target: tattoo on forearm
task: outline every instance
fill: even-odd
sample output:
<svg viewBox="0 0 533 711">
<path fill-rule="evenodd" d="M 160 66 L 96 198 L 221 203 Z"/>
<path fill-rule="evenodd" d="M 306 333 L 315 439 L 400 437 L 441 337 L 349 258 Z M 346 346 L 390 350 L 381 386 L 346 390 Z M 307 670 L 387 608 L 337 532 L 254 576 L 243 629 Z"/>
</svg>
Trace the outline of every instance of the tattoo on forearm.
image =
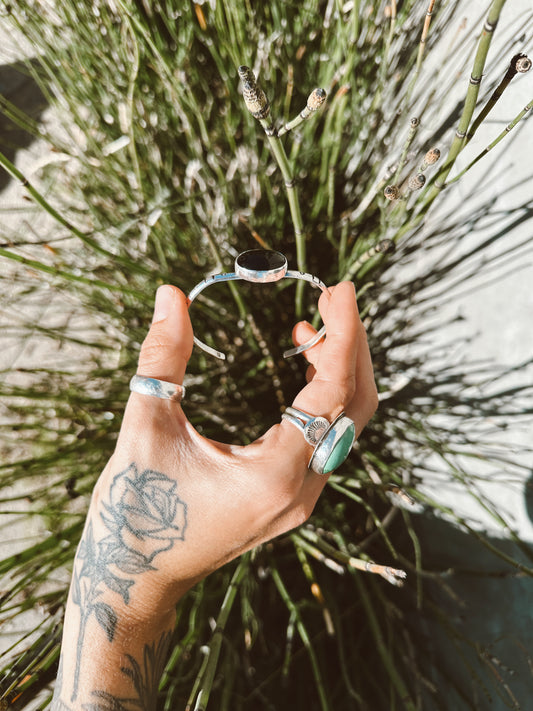
<svg viewBox="0 0 533 711">
<path fill-rule="evenodd" d="M 158 640 L 149 645 L 144 645 L 142 660 L 139 661 L 129 654 L 125 655 L 129 665 L 121 668 L 121 673 L 130 679 L 134 688 L 136 695 L 129 698 L 116 696 L 104 690 L 93 690 L 90 702 L 82 704 L 83 711 L 148 711 L 154 708 L 160 679 L 165 667 L 166 656 L 172 636 L 172 630 L 166 630 Z M 55 697 L 51 711 L 73 711 L 70 707 Z M 60 684 L 62 680 L 60 672 L 56 681 Z"/>
<path fill-rule="evenodd" d="M 77 645 L 72 702 L 77 699 L 83 647 L 87 623 L 92 616 L 104 630 L 109 642 L 113 641 L 118 620 L 117 612 L 112 605 L 101 601 L 100 596 L 108 589 L 119 595 L 127 606 L 130 601 L 130 589 L 134 584 L 138 575 L 148 571 L 155 571 L 154 561 L 158 554 L 171 549 L 177 541 L 184 541 L 187 524 L 187 505 L 177 496 L 177 482 L 162 473 L 147 469 L 140 472 L 134 463 L 115 476 L 111 485 L 108 502 L 104 502 L 100 517 L 110 534 L 95 543 L 92 521 L 88 521 L 78 550 L 73 577 L 71 594 L 73 603 L 80 608 L 80 624 Z M 101 693 L 97 705 L 83 706 L 90 711 L 138 708 L 142 700 L 141 692 L 152 684 L 153 670 L 159 668 L 155 662 L 161 657 L 161 639 L 156 646 L 145 647 L 142 667 L 129 655 L 130 668 L 121 670 L 131 678 L 139 697 L 139 702 L 132 700 L 117 700 L 120 705 L 111 705 L 105 691 Z M 149 685 L 147 674 L 151 675 Z"/>
<path fill-rule="evenodd" d="M 93 700 L 89 703 L 83 705 L 84 711 L 139 711 L 137 710 L 147 711 L 154 708 L 160 678 L 163 672 L 169 643 L 173 632 L 169 630 L 162 634 L 158 641 L 144 647 L 142 661 L 138 661 L 130 655 L 125 655 L 130 666 L 121 668 L 122 673 L 131 679 L 136 694 L 135 698 L 120 698 L 105 691 L 97 690 L 92 693 Z"/>
</svg>

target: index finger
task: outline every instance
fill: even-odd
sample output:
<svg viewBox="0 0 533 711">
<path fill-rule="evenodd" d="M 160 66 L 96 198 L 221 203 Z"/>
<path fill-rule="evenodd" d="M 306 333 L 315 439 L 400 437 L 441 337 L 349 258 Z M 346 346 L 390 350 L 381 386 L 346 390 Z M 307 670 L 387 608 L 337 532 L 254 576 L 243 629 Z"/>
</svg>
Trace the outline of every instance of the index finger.
<svg viewBox="0 0 533 711">
<path fill-rule="evenodd" d="M 308 358 L 317 369 L 311 382 L 300 391 L 295 399 L 293 406 L 313 415 L 323 415 L 329 418 L 335 417 L 344 410 L 353 397 L 355 390 L 355 378 L 360 321 L 353 282 L 341 282 L 330 292 L 329 299 L 323 296 L 319 303 L 322 317 L 326 326 L 326 337 L 324 342 L 318 346 L 320 350 L 316 359 L 311 355 L 313 349 L 310 349 Z"/>
</svg>

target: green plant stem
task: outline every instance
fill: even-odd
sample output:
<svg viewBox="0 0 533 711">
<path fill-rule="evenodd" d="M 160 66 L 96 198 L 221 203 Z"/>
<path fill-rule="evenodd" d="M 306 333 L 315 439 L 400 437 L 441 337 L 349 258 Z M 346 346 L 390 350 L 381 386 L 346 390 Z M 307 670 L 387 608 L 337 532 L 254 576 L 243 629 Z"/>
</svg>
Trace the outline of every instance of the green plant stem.
<svg viewBox="0 0 533 711">
<path fill-rule="evenodd" d="M 364 499 L 345 487 L 330 479 L 328 483 L 332 488 L 338 491 L 338 492 L 362 505 L 371 517 L 377 529 L 382 536 L 393 557 L 397 558 L 397 553 L 380 519 L 372 507 Z"/>
<path fill-rule="evenodd" d="M 383 90 L 387 73 L 389 59 L 389 55 L 396 27 L 397 19 L 397 0 L 391 0 L 390 8 L 390 21 L 389 30 L 382 55 L 376 86 L 377 87 L 372 104 L 370 108 L 370 114 L 374 111 L 381 105 Z"/>
<path fill-rule="evenodd" d="M 466 135 L 474 112 L 488 52 L 497 23 L 506 0 L 494 0 L 490 9 L 479 40 L 464 106 L 448 155 L 441 169 L 438 173 L 435 181 L 429 192 L 426 201 L 432 202 L 441 189 L 445 186 L 447 178 L 458 156 L 465 144 Z"/>
<path fill-rule="evenodd" d="M 392 184 L 397 185 L 406 162 L 408 152 L 417 132 L 420 122 L 418 118 L 412 118 L 411 121 L 409 130 L 395 173 L 392 179 Z"/>
<path fill-rule="evenodd" d="M 341 95 L 340 100 L 335 108 L 335 126 L 333 135 L 338 138 L 331 143 L 330 149 L 327 182 L 328 203 L 327 206 L 327 236 L 329 241 L 336 247 L 333 238 L 335 218 L 334 212 L 335 210 L 335 186 L 336 168 L 341 147 L 341 142 L 338 137 L 342 136 L 342 130 L 344 118 L 344 113 L 348 100 L 348 91 Z"/>
<path fill-rule="evenodd" d="M 20 182 L 22 186 L 26 189 L 34 201 L 38 204 L 58 223 L 64 227 L 72 234 L 79 239 L 87 246 L 99 254 L 127 266 L 129 270 L 139 272 L 145 274 L 150 274 L 150 271 L 133 261 L 112 253 L 99 245 L 97 241 L 81 231 L 59 213 L 26 178 L 23 174 L 4 154 L 0 152 L 0 164 L 6 171 L 9 175 Z"/>
<path fill-rule="evenodd" d="M 121 285 L 81 276 L 72 273 L 23 256 L 14 252 L 0 247 L 0 256 L 4 257 L 33 269 L 70 281 L 121 293 L 130 295 L 140 299 L 145 299 L 147 294 Z"/>
<path fill-rule="evenodd" d="M 457 181 L 480 160 L 488 153 L 501 141 L 506 137 L 509 133 L 527 114 L 533 107 L 533 98 L 523 109 L 505 128 L 486 148 L 482 151 L 455 177 L 447 182 L 447 186 Z"/>
<path fill-rule="evenodd" d="M 465 141 L 465 147 L 473 137 L 477 130 L 501 97 L 518 71 L 516 67 L 515 56 L 513 59 L 504 77 L 472 124 L 468 131 Z"/>
<path fill-rule="evenodd" d="M 237 285 L 230 281 L 228 285 L 237 307 L 240 319 L 246 319 L 248 314 L 248 310 L 243 300 Z M 217 268 L 222 268 L 223 263 L 222 256 L 217 243 L 207 228 L 202 231 L 208 241 L 217 263 Z"/>
<path fill-rule="evenodd" d="M 205 711 L 209 698 L 213 684 L 221 648 L 224 632 L 237 592 L 242 581 L 249 568 L 250 553 L 242 556 L 230 583 L 229 583 L 217 620 L 216 627 L 209 645 L 209 651 L 205 669 L 202 669 L 202 682 L 193 711 Z"/>
<path fill-rule="evenodd" d="M 272 578 L 277 588 L 279 593 L 288 609 L 292 619 L 296 621 L 296 627 L 309 656 L 314 675 L 322 711 L 330 711 L 330 707 L 327 699 L 319 666 L 316 656 L 298 608 L 290 596 L 286 588 L 276 567 L 272 567 L 271 572 Z"/>
<path fill-rule="evenodd" d="M 429 0 L 428 8 L 425 16 L 424 23 L 418 50 L 415 69 L 413 77 L 407 89 L 405 98 L 403 101 L 404 106 L 408 107 L 410 98 L 418 80 L 425 52 L 427 38 L 435 4 L 435 0 Z"/>
<path fill-rule="evenodd" d="M 298 271 L 306 272 L 306 247 L 304 229 L 299 200 L 295 185 L 295 179 L 284 147 L 280 140 L 272 131 L 271 122 L 267 119 L 259 119 L 264 129 L 273 154 L 280 170 L 284 181 L 294 230 Z M 304 281 L 298 280 L 296 287 L 296 294 L 295 309 L 297 318 L 301 318 L 304 312 L 303 303 L 303 297 Z"/>
<path fill-rule="evenodd" d="M 417 579 L 416 589 L 417 593 L 417 609 L 422 610 L 422 598 L 423 594 L 422 579 L 418 572 L 422 570 L 422 553 L 419 538 L 412 524 L 410 513 L 401 507 L 401 513 L 409 535 L 412 541 L 415 555 L 415 567 Z"/>
<path fill-rule="evenodd" d="M 134 97 L 137 78 L 140 64 L 139 49 L 136 35 L 129 19 L 127 20 L 133 46 L 133 60 L 131 64 L 131 72 L 128 81 L 127 97 L 126 101 L 127 111 L 128 132 L 130 140 L 128 146 L 129 155 L 133 166 L 137 184 L 136 188 L 141 201 L 140 207 L 144 207 L 145 201 L 141 191 L 143 185 L 139 161 L 136 149 L 134 122 Z"/>
<path fill-rule="evenodd" d="M 313 114 L 313 111 L 306 106 L 295 118 L 288 122 L 283 125 L 276 133 L 279 138 L 300 125 Z"/>
<path fill-rule="evenodd" d="M 366 615 L 367 620 L 372 630 L 377 650 L 388 673 L 392 683 L 397 692 L 400 697 L 404 709 L 408 711 L 416 711 L 416 707 L 412 700 L 409 692 L 396 668 L 392 657 L 388 649 L 378 620 L 375 614 L 374 607 L 359 573 L 354 571 L 353 574 Z"/>
</svg>

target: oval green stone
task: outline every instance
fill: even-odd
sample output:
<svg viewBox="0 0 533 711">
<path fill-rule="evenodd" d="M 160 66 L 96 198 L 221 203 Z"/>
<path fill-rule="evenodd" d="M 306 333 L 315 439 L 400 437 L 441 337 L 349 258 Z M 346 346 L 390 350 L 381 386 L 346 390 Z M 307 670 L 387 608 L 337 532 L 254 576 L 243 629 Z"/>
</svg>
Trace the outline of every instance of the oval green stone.
<svg viewBox="0 0 533 711">
<path fill-rule="evenodd" d="M 331 472 L 340 466 L 346 459 L 352 447 L 355 436 L 355 428 L 353 422 L 338 440 L 335 444 L 324 466 L 323 473 L 326 474 Z"/>
</svg>

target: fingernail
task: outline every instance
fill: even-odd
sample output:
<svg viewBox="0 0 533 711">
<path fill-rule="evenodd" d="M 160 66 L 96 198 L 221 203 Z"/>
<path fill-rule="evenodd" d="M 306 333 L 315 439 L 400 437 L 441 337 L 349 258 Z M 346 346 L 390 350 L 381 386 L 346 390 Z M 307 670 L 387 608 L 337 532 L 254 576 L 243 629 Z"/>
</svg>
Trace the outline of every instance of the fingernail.
<svg viewBox="0 0 533 711">
<path fill-rule="evenodd" d="M 168 317 L 171 311 L 173 303 L 173 292 L 171 287 L 167 285 L 164 285 L 159 287 L 156 293 L 155 303 L 152 323 L 156 323 L 165 319 Z"/>
</svg>

